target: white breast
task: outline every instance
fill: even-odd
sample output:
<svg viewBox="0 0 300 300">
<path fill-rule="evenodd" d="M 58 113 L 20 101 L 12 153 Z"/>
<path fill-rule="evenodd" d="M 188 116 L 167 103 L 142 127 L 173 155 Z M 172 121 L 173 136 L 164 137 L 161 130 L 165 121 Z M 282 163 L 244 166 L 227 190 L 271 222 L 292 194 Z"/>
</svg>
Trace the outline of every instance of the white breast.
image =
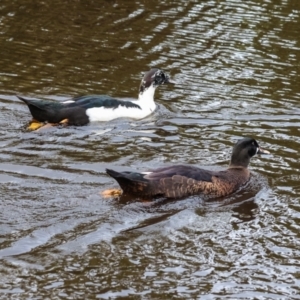
<svg viewBox="0 0 300 300">
<path fill-rule="evenodd" d="M 140 106 L 140 108 L 120 106 L 114 109 L 110 108 L 100 107 L 90 108 L 86 110 L 86 113 L 89 118 L 90 122 L 101 121 L 109 121 L 118 118 L 124 118 L 141 119 L 153 113 L 157 105 L 154 102 L 154 93 L 155 89 L 152 85 L 149 88 L 139 95 L 139 99 L 131 102 L 135 103 Z"/>
</svg>

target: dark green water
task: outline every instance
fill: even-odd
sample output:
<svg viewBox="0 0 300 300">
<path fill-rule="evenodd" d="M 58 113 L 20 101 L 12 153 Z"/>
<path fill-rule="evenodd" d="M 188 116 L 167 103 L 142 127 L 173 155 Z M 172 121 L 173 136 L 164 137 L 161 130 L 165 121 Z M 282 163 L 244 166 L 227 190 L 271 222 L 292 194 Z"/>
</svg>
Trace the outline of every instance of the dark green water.
<svg viewBox="0 0 300 300">
<path fill-rule="evenodd" d="M 189 1 L 50 1 L 46 2 L 2 0 L 0 7 L 0 44 L 1 48 L 0 79 L 0 182 L 1 186 L 0 219 L 0 299 L 300 299 L 300 236 L 299 174 L 300 121 L 300 80 L 299 75 L 300 47 L 300 1 L 239 1 L 235 0 Z M 215 168 L 227 166 L 233 144 L 242 136 L 254 136 L 262 147 L 272 152 L 271 156 L 252 159 L 253 177 L 245 189 L 221 201 L 205 202 L 198 196 L 151 206 L 129 199 L 105 199 L 98 193 L 117 184 L 105 174 L 105 167 L 142 170 L 177 163 L 184 163 Z M 164 68 L 178 83 L 175 87 L 163 86 L 155 94 L 159 108 L 153 115 L 141 121 L 119 120 L 76 128 L 55 128 L 39 132 L 26 132 L 25 126 L 31 118 L 28 109 L 15 95 L 58 99 L 83 94 L 106 94 L 117 97 L 136 98 L 142 73 L 154 66 Z"/>
</svg>

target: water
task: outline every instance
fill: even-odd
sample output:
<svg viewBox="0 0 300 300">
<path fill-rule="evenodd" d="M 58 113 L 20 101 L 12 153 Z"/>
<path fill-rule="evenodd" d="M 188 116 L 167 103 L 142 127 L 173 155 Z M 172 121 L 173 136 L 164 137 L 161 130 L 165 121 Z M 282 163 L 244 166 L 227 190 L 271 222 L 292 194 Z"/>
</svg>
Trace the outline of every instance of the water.
<svg viewBox="0 0 300 300">
<path fill-rule="evenodd" d="M 0 153 L 1 210 L 0 219 L 0 299 L 299 299 L 299 247 L 300 243 L 299 166 L 299 67 L 300 51 L 299 24 L 300 2 L 296 1 L 176 1 L 145 2 L 141 1 L 79 1 L 23 2 L 3 0 L 1 4 L 0 32 L 1 52 L 0 87 L 0 124 L 1 128 Z M 273 155 L 253 158 L 251 163 L 252 179 L 244 189 L 224 199 L 206 202 L 197 195 L 180 201 L 164 201 L 151 204 L 126 197 L 105 199 L 99 192 L 118 185 L 104 173 L 106 167 L 122 170 L 133 169 L 142 170 L 178 163 L 184 163 L 217 169 L 227 166 L 233 144 L 242 136 L 252 136 Z M 136 98 L 142 73 L 154 67 L 164 68 L 179 83 L 175 86 L 161 86 L 155 94 L 159 108 L 152 116 L 140 121 L 120 120 L 77 128 L 51 128 L 37 133 L 24 130 L 30 119 L 29 110 L 15 95 L 39 98 L 62 99 L 83 94 L 106 94 L 121 98 Z"/>
</svg>

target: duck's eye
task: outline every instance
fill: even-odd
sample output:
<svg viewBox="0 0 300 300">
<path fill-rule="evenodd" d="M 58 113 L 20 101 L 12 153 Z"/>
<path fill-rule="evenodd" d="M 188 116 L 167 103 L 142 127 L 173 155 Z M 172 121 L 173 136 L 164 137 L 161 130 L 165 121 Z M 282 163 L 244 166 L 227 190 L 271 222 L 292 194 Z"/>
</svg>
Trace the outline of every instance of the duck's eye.
<svg viewBox="0 0 300 300">
<path fill-rule="evenodd" d="M 163 74 L 161 74 L 159 78 L 159 79 L 161 82 L 165 80 L 165 75 Z"/>
<path fill-rule="evenodd" d="M 161 83 L 165 81 L 165 75 L 162 73 L 158 73 L 160 74 L 157 74 L 155 79 L 156 83 L 160 84 Z"/>
</svg>

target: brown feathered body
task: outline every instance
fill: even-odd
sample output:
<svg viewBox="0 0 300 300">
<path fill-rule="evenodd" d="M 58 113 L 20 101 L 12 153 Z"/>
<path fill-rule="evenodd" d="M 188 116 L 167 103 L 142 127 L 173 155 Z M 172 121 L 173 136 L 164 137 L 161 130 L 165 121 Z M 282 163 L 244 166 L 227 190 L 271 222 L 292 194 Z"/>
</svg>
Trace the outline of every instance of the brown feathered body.
<svg viewBox="0 0 300 300">
<path fill-rule="evenodd" d="M 217 197 L 225 196 L 232 193 L 249 180 L 250 174 L 249 169 L 241 167 L 232 168 L 222 171 L 211 171 L 191 166 L 178 165 L 169 167 L 161 168 L 146 173 L 124 172 L 118 172 L 108 169 L 107 168 L 107 173 L 117 181 L 125 194 L 129 194 L 137 196 L 144 196 L 151 197 L 160 196 L 168 198 L 180 198 L 191 195 L 198 194 L 202 194 Z"/>
</svg>

